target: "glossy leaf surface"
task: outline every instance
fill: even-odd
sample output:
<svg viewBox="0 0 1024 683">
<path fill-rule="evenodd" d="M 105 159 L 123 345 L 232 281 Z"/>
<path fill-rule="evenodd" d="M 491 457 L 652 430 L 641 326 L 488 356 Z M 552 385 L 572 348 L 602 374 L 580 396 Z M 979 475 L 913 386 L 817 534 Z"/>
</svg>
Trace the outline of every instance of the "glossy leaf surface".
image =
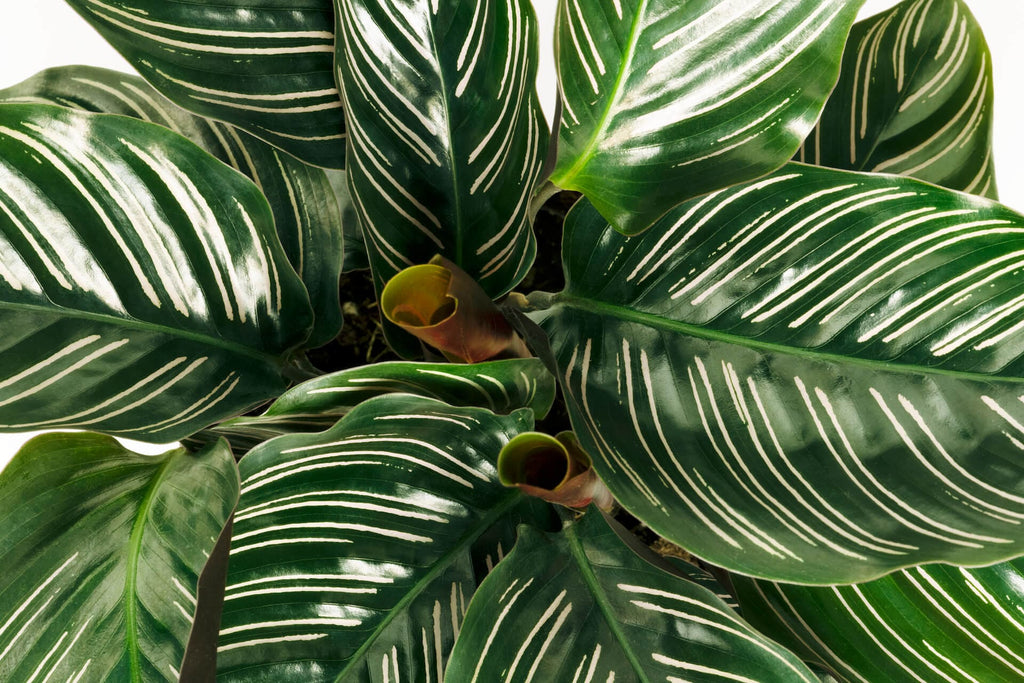
<svg viewBox="0 0 1024 683">
<path fill-rule="evenodd" d="M 235 127 L 190 114 L 165 98 L 141 78 L 98 67 L 72 66 L 48 69 L 19 84 L 0 91 L 0 101 L 48 103 L 94 112 L 118 114 L 160 124 L 182 135 L 255 182 L 270 204 L 277 233 L 290 262 L 305 284 L 314 307 L 315 319 L 314 329 L 305 345 L 315 347 L 330 341 L 342 326 L 338 283 L 343 257 L 342 217 L 338 203 L 330 200 L 331 185 L 324 170 L 309 166 Z"/>
<path fill-rule="evenodd" d="M 645 562 L 633 553 L 593 507 L 580 521 L 569 525 L 559 534 L 544 534 L 526 527 L 512 553 L 490 574 L 472 600 L 444 680 L 454 683 L 593 680 L 627 683 L 646 681 L 817 681 L 792 653 L 757 633 L 709 590 Z"/>
<path fill-rule="evenodd" d="M 576 206 L 567 220 L 564 254 L 569 284 L 539 316 L 553 344 L 576 432 L 603 479 L 624 506 L 659 533 L 709 562 L 742 573 L 805 584 L 865 581 L 901 567 L 935 561 L 979 565 L 1020 555 L 1024 514 L 1024 402 L 1024 347 L 1019 312 L 1024 305 L 1020 271 L 1024 264 L 1024 217 L 989 201 L 899 177 L 850 173 L 793 164 L 766 178 L 682 205 L 640 238 L 621 237 L 586 203 Z"/>
<path fill-rule="evenodd" d="M 1011 681 L 1024 679 L 1024 618 L 1020 607 L 1024 603 L 1022 563 L 1020 559 L 983 568 L 970 569 L 939 565 L 927 565 L 903 570 L 871 582 L 854 586 L 810 587 L 779 584 L 734 577 L 745 615 L 758 628 L 808 658 L 834 671 L 840 680 L 860 682 L 918 680 Z"/>
<path fill-rule="evenodd" d="M 199 115 L 231 123 L 311 164 L 334 168 L 343 167 L 345 151 L 344 115 L 333 72 L 334 37 L 331 2 L 318 0 L 220 0 L 217 4 L 184 0 L 66 0 L 79 13 L 155 87 L 180 106 Z"/>
<path fill-rule="evenodd" d="M 528 214 L 529 199 L 545 156 L 548 134 L 535 91 L 537 60 L 537 23 L 528 0 L 460 0 L 453 2 L 377 0 L 336 0 L 338 27 L 338 79 L 343 88 L 350 133 L 347 168 L 349 186 L 364 234 L 378 294 L 386 281 L 405 267 L 423 263 L 439 252 L 472 275 L 492 298 L 506 293 L 523 278 L 532 263 L 536 248 Z"/>
<path fill-rule="evenodd" d="M 516 523 L 522 495 L 498 483 L 494 461 L 502 446 L 516 434 L 533 426 L 532 414 L 524 409 L 502 418 L 482 409 L 453 407 L 431 399 L 404 395 L 380 397 L 360 404 L 332 429 L 322 434 L 283 436 L 256 448 L 241 461 L 242 493 L 235 521 L 218 659 L 219 681 L 379 681 L 382 671 L 398 680 L 438 680 L 481 570 L 473 548 L 498 524 Z"/>
<path fill-rule="evenodd" d="M 93 434 L 50 434 L 29 441 L 0 474 L 0 550 L 6 566 L 0 574 L 0 679 L 7 681 L 177 681 L 195 613 L 198 577 L 238 498 L 238 474 L 230 452 L 223 443 L 194 455 L 180 449 L 155 457 L 128 452 L 111 438 Z"/>
<path fill-rule="evenodd" d="M 906 0 L 890 10 L 853 25 L 844 59 L 841 77 L 814 131 L 808 137 L 795 159 L 836 168 L 908 175 L 947 187 L 996 198 L 992 152 L 993 96 L 991 57 L 982 32 L 966 3 L 959 0 Z"/>
<path fill-rule="evenodd" d="M 845 39 L 861 2 L 844 0 L 690 0 L 559 0 L 556 53 L 563 105 L 557 165 L 551 179 L 558 186 L 583 192 L 609 222 L 627 235 L 641 232 L 683 200 L 773 171 L 791 157 L 813 126 L 836 81 Z"/>
<path fill-rule="evenodd" d="M 348 188 L 347 176 L 344 171 L 328 170 L 327 175 L 341 212 L 341 222 L 344 239 L 344 248 L 343 271 L 347 273 L 352 271 L 368 269 L 370 266 L 365 242 L 359 222 L 358 216 Z"/>
<path fill-rule="evenodd" d="M 117 116 L 92 115 L 46 105 L 0 104 L 0 315 L 0 430 L 13 431 L 74 426 L 164 442 L 178 439 L 214 421 L 247 408 L 283 389 L 280 358 L 305 338 L 311 318 L 307 294 L 287 262 L 277 238 L 267 204 L 254 185 L 179 136 L 162 127 Z"/>
<path fill-rule="evenodd" d="M 262 442 L 279 435 L 327 430 L 358 404 L 375 397 L 395 393 L 405 393 L 437 399 L 456 406 L 483 407 L 500 414 L 508 414 L 520 408 L 530 408 L 539 420 L 547 414 L 555 398 L 555 380 L 538 359 L 512 359 L 474 364 L 384 362 L 329 374 L 303 383 L 287 391 L 269 407 L 263 415 L 231 419 L 197 434 L 195 438 L 204 443 L 222 436 L 227 438 L 236 452 L 244 453 Z"/>
</svg>

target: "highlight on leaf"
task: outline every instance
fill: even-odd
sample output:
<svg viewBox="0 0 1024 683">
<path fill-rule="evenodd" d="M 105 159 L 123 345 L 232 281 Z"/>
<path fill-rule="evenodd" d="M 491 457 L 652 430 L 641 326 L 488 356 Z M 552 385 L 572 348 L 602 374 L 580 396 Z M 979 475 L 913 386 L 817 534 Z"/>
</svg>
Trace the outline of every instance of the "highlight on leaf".
<svg viewBox="0 0 1024 683">
<path fill-rule="evenodd" d="M 480 285 L 462 269 L 444 257 L 436 256 L 429 263 L 406 268 L 388 282 L 381 295 L 381 309 L 388 320 L 440 351 L 451 361 L 470 363 L 502 358 L 527 358 L 532 356 L 522 339 L 518 336 Z"/>
<path fill-rule="evenodd" d="M 519 488 L 522 492 L 565 507 L 584 508 L 592 503 L 605 510 L 610 510 L 614 500 L 611 493 L 593 470 L 590 459 L 573 433 L 566 431 L 554 436 L 537 432 L 526 432 L 515 437 L 503 448 L 498 457 L 498 475 L 502 484 Z"/>
</svg>

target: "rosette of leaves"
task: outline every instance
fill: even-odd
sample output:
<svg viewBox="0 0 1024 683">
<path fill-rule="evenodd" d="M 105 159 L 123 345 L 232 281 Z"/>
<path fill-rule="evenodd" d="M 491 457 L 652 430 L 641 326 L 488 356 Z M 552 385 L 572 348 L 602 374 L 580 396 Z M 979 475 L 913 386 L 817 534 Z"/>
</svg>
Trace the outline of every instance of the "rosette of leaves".
<svg viewBox="0 0 1024 683">
<path fill-rule="evenodd" d="M 833 0 L 559 0 L 554 46 L 561 107 L 551 135 L 535 92 L 541 46 L 534 7 L 526 0 L 235 0 L 217 5 L 171 0 L 68 0 L 146 79 L 83 67 L 56 68 L 0 92 L 0 430 L 79 429 L 30 441 L 0 475 L 0 552 L 10 567 L 0 579 L 0 678 L 7 680 L 441 681 L 1012 680 L 1024 671 L 1019 560 L 1024 539 L 1024 341 L 1024 217 L 993 201 L 991 61 L 978 25 L 960 0 L 909 0 L 855 25 L 859 3 Z M 345 292 L 337 290 L 345 254 L 381 289 L 399 272 L 434 261 L 456 265 L 536 355 L 455 365 L 380 322 L 401 363 L 315 368 L 305 353 L 332 360 Z M 618 515 L 646 528 L 637 536 L 595 508 L 569 511 L 502 484 L 497 458 L 503 447 L 573 428 L 564 438 L 616 498 Z M 532 225 L 544 201 L 564 188 L 584 195 L 564 219 L 561 255 L 539 252 Z M 552 267 L 560 255 L 567 286 L 560 293 L 528 292 L 530 267 Z M 110 436 L 182 442 L 156 458 L 133 453 Z M 674 552 L 687 560 L 658 558 L 641 539 Z M 446 316 L 465 299 L 441 292 Z"/>
</svg>

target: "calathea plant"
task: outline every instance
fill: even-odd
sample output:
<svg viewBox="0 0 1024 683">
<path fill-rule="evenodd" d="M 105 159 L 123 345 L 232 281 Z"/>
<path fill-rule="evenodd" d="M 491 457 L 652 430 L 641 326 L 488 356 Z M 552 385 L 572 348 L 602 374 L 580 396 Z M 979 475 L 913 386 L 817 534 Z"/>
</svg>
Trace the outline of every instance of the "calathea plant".
<svg viewBox="0 0 1024 683">
<path fill-rule="evenodd" d="M 0 92 L 0 430 L 77 429 L 30 440 L 0 476 L 0 679 L 7 681 L 671 681 L 998 681 L 1023 679 L 1024 443 L 1024 217 L 996 203 L 991 154 L 991 63 L 979 27 L 960 0 L 909 0 L 855 25 L 859 3 L 840 0 L 561 0 L 554 38 L 561 106 L 551 134 L 536 98 L 538 25 L 528 0 L 68 1 L 137 68 L 142 78 L 86 67 L 55 68 Z M 348 362 L 337 332 L 366 265 L 388 343 L 405 361 Z M 134 454 L 110 436 L 185 444 L 156 458 Z M 533 291 L 561 275 L 562 291 Z M 543 247 L 561 235 L 561 258 Z"/>
</svg>

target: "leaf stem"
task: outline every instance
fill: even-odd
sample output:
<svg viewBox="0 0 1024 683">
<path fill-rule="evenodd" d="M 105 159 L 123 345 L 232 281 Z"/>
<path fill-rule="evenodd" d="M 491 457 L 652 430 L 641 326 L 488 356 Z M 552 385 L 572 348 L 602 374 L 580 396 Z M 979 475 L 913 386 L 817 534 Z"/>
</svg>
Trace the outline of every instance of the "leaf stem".
<svg viewBox="0 0 1024 683">
<path fill-rule="evenodd" d="M 535 192 L 529 207 L 529 216 L 531 223 L 535 222 L 536 218 L 544 204 L 552 197 L 562 191 L 562 189 L 549 180 L 543 183 Z"/>
<path fill-rule="evenodd" d="M 299 383 L 321 377 L 324 373 L 317 369 L 308 359 L 304 353 L 297 353 L 282 367 L 282 374 L 290 381 Z"/>
</svg>

